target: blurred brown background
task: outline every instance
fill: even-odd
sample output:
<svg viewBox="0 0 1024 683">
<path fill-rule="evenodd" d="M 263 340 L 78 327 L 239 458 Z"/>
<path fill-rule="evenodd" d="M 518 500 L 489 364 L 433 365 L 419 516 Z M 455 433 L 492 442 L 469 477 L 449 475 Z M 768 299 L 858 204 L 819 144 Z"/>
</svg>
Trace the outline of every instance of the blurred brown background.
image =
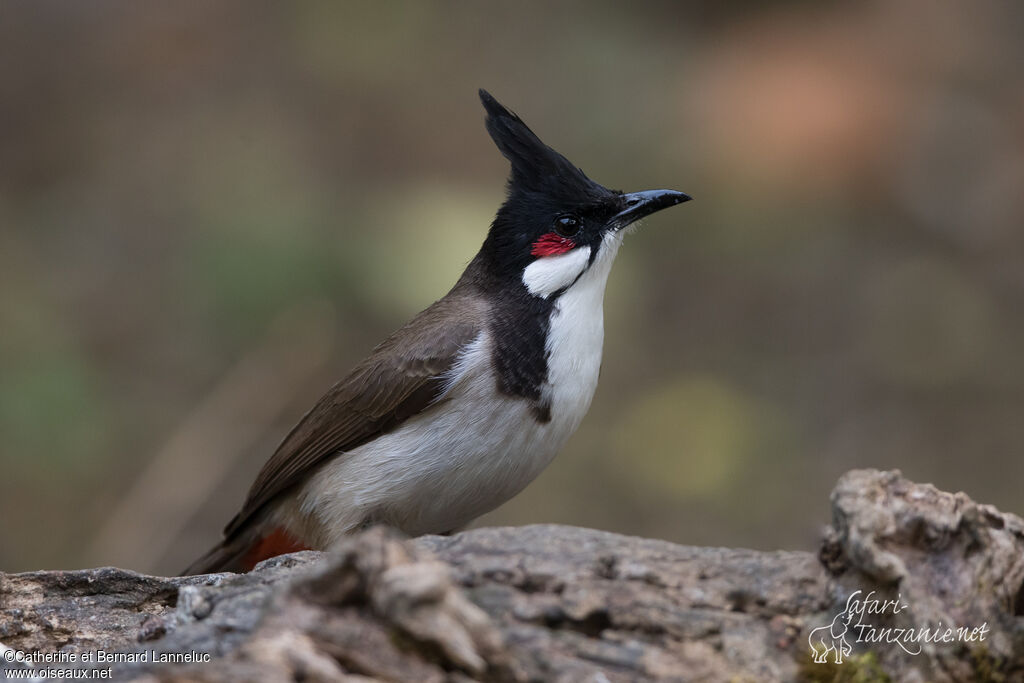
<svg viewBox="0 0 1024 683">
<path fill-rule="evenodd" d="M 7 2 L 0 13 L 0 570 L 115 564 L 146 571 L 175 572 L 212 543 L 279 439 L 326 388 L 383 337 L 447 290 L 476 250 L 502 197 L 507 167 L 483 129 L 476 88 L 486 87 L 600 183 L 629 190 L 667 186 L 690 192 L 697 201 L 653 218 L 627 242 L 608 287 L 604 373 L 589 417 L 553 466 L 520 496 L 483 520 L 482 524 L 571 523 L 696 544 L 812 548 L 828 515 L 827 494 L 839 473 L 856 466 L 890 467 L 1022 514 L 1024 458 L 1024 4 L 916 1 L 895 3 L 515 3 L 503 8 L 482 3 Z"/>
</svg>

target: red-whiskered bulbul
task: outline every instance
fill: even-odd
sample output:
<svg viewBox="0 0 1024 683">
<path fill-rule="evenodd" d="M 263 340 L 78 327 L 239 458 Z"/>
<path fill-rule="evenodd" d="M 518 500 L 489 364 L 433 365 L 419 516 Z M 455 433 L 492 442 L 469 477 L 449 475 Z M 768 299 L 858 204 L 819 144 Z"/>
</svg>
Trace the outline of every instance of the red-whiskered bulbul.
<svg viewBox="0 0 1024 683">
<path fill-rule="evenodd" d="M 499 209 L 482 246 L 450 292 L 388 338 L 317 402 L 285 439 L 259 473 L 242 508 L 226 528 L 224 540 L 188 568 L 185 574 L 247 570 L 267 557 L 304 548 L 325 549 L 348 534 L 373 524 L 387 524 L 411 535 L 454 532 L 517 494 L 548 465 L 586 414 L 598 381 L 603 343 L 603 297 L 607 279 L 626 228 L 647 215 L 691 198 L 672 189 L 625 193 L 604 188 L 537 137 L 521 119 L 481 89 L 488 133 L 511 165 L 506 200 Z"/>
</svg>

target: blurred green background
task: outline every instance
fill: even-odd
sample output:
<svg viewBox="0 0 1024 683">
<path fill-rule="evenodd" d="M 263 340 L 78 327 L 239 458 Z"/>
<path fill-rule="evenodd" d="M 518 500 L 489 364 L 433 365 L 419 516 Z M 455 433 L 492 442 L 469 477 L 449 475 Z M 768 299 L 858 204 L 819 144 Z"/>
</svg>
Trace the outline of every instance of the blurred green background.
<svg viewBox="0 0 1024 683">
<path fill-rule="evenodd" d="M 812 549 L 828 516 L 828 493 L 838 474 L 857 466 L 887 467 L 1022 514 L 1024 505 L 1024 4 L 914 1 L 857 3 L 369 2 L 8 2 L 0 12 L 0 570 L 115 564 L 146 571 L 175 572 L 215 540 L 273 447 L 318 396 L 383 337 L 446 291 L 475 252 L 503 195 L 507 166 L 485 133 L 475 89 L 485 86 L 597 181 L 623 190 L 676 187 L 697 200 L 652 218 L 627 241 L 608 285 L 604 371 L 590 414 L 553 466 L 521 495 L 482 520 L 482 524 L 571 523 L 695 544 Z"/>
</svg>

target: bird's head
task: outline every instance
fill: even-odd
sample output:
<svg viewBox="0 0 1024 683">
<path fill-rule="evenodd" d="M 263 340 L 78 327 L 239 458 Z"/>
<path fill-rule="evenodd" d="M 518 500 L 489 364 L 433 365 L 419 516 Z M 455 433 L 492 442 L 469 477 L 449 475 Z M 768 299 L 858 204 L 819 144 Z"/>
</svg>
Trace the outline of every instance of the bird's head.
<svg viewBox="0 0 1024 683">
<path fill-rule="evenodd" d="M 498 211 L 481 251 L 493 273 L 503 280 L 519 278 L 531 294 L 545 298 L 559 295 L 571 286 L 596 263 L 613 259 L 621 241 L 624 229 L 654 212 L 690 200 L 688 195 L 672 190 L 655 190 L 627 193 L 609 189 L 593 181 L 563 156 L 543 143 L 517 115 L 507 109 L 486 91 L 480 90 L 480 97 L 487 112 L 486 127 L 498 148 L 511 164 L 506 200 Z"/>
</svg>

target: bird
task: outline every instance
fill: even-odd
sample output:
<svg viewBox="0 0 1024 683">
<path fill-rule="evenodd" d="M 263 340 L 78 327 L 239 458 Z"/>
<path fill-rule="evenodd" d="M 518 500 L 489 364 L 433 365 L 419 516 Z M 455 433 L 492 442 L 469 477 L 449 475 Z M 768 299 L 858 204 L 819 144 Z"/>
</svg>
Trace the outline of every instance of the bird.
<svg viewBox="0 0 1024 683">
<path fill-rule="evenodd" d="M 664 189 L 626 193 L 604 187 L 544 142 L 514 113 L 481 88 L 486 130 L 511 167 L 505 195 L 479 250 L 449 292 L 391 335 L 322 396 L 285 438 L 259 472 L 238 514 L 226 526 L 221 542 L 183 571 L 183 575 L 250 571 L 260 560 L 304 549 L 329 549 L 347 536 L 374 525 L 386 525 L 410 536 L 454 533 L 516 495 L 542 472 L 584 419 L 599 381 L 604 333 L 603 302 L 607 279 L 626 232 L 645 216 L 692 199 L 685 193 Z"/>
</svg>

